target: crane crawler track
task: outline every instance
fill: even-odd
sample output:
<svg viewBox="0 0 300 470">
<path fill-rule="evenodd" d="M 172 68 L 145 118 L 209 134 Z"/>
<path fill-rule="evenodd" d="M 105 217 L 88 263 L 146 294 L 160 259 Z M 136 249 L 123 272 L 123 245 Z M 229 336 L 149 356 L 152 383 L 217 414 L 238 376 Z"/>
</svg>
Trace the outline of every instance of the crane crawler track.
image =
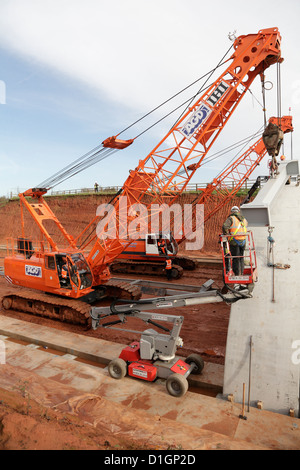
<svg viewBox="0 0 300 470">
<path fill-rule="evenodd" d="M 119 261 L 114 261 L 110 267 L 111 272 L 114 273 L 133 274 L 150 275 L 165 276 L 165 263 L 161 264 L 156 262 L 147 262 L 137 261 L 121 260 L 117 260 Z M 172 275 L 173 279 L 179 279 L 183 274 L 184 269 L 180 266 L 173 264 L 172 269 Z"/>
<path fill-rule="evenodd" d="M 68 299 L 37 292 L 19 291 L 21 292 L 12 292 L 4 296 L 2 300 L 2 307 L 6 310 L 14 310 L 59 321 L 83 326 L 87 328 L 91 328 L 90 305 L 78 300 Z"/>
<path fill-rule="evenodd" d="M 22 289 L 17 289 L 4 295 L 2 299 L 2 308 L 6 310 L 13 310 L 62 322 L 79 325 L 87 329 L 91 328 L 92 325 L 90 313 L 91 308 L 90 304 L 80 300 L 72 299 L 68 299 L 40 292 Z M 141 296 L 141 290 L 139 286 L 132 285 L 128 282 L 115 280 L 111 279 L 105 284 L 106 296 L 108 297 L 132 300 L 139 300 Z"/>
<path fill-rule="evenodd" d="M 110 279 L 107 283 L 104 284 L 106 291 L 106 296 L 109 297 L 122 299 L 129 300 L 138 300 L 141 298 L 142 292 L 140 287 L 136 285 L 127 282 L 114 279 Z"/>
</svg>

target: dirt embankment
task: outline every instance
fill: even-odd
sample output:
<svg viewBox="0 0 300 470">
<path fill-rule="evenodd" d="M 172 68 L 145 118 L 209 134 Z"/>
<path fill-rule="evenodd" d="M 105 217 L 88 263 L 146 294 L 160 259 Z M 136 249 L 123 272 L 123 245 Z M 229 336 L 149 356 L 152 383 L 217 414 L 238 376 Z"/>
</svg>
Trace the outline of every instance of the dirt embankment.
<svg viewBox="0 0 300 470">
<path fill-rule="evenodd" d="M 154 444 L 148 444 L 147 440 L 131 438 L 124 433 L 115 433 L 109 429 L 108 423 L 104 420 L 95 426 L 86 421 L 86 416 L 80 416 L 41 405 L 31 396 L 28 382 L 25 380 L 18 383 L 12 392 L 0 388 L 0 450 L 107 450 L 117 452 L 121 450 L 133 450 L 165 449 L 172 446 L 160 446 L 159 437 Z M 114 413 L 113 405 L 106 401 L 105 405 L 110 412 Z"/>
<path fill-rule="evenodd" d="M 41 406 L 32 399 L 26 388 L 26 382 L 17 384 L 15 392 L 8 392 L 0 388 L 0 449 L 111 449 L 115 450 L 126 449 L 141 449 L 145 448 L 172 449 L 169 444 L 161 446 L 160 440 L 149 446 L 148 441 L 124 439 L 109 431 L 105 425 L 102 430 L 100 422 L 97 429 L 74 416 Z M 227 304 L 219 304 L 195 306 L 187 311 L 183 309 L 175 313 L 185 316 L 181 334 L 184 340 L 184 347 L 180 354 L 185 355 L 195 352 L 202 354 L 206 361 L 224 364 L 227 333 L 230 309 Z M 110 202 L 111 196 L 92 195 L 84 197 L 50 197 L 47 201 L 52 210 L 68 232 L 75 237 L 94 219 L 99 204 Z M 32 317 L 18 312 L 2 311 L 1 314 L 61 329 L 98 337 L 120 343 L 128 343 L 137 338 L 133 334 L 122 332 L 115 333 L 111 330 L 103 329 L 82 332 L 80 328 L 73 325 L 62 324 L 38 317 Z M 240 199 L 236 198 L 224 207 L 205 224 L 204 232 L 205 240 L 203 249 L 199 252 L 185 252 L 186 254 L 194 256 L 219 256 L 218 235 L 221 229 L 222 223 L 227 216 L 232 205 L 239 204 Z M 22 235 L 19 201 L 11 201 L 0 208 L 0 245 L 6 244 L 7 237 L 17 238 Z M 195 271 L 186 273 L 178 282 L 189 284 L 199 285 L 212 277 L 219 287 L 221 283 L 220 265 L 200 265 Z M 24 212 L 26 232 L 24 234 L 27 238 L 37 239 L 39 234 L 33 221 L 28 214 Z M 192 203 L 196 195 L 183 194 L 178 202 L 182 204 Z M 3 276 L 0 280 L 0 298 L 8 287 Z M 212 209 L 211 202 L 205 205 L 205 213 Z M 49 226 L 49 233 L 53 236 L 54 228 Z M 155 279 L 165 281 L 164 277 Z M 180 251 L 184 253 L 184 244 Z M 58 244 L 62 238 L 58 236 Z"/>
<path fill-rule="evenodd" d="M 176 314 L 185 316 L 181 334 L 184 340 L 184 347 L 180 354 L 185 355 L 196 352 L 202 354 L 207 361 L 223 364 L 224 362 L 230 307 L 224 303 L 209 305 L 200 305 L 188 310 L 184 308 L 177 310 Z M 47 197 L 48 204 L 69 233 L 76 237 L 95 216 L 98 205 L 111 201 L 111 196 L 91 195 L 93 196 L 61 197 Z M 204 232 L 205 240 L 203 250 L 196 252 L 185 251 L 184 246 L 180 246 L 180 252 L 190 256 L 203 257 L 211 256 L 215 257 L 220 256 L 218 238 L 222 224 L 229 212 L 232 205 L 239 203 L 241 199 L 237 198 L 225 206 L 205 224 Z M 0 209 L 2 224 L 0 224 L 0 244 L 4 244 L 8 236 L 15 238 L 21 235 L 20 212 L 19 201 L 11 201 Z M 183 277 L 174 283 L 197 285 L 201 285 L 209 279 L 213 279 L 215 283 L 214 287 L 222 288 L 222 269 L 220 264 L 202 264 L 194 271 L 186 271 Z M 137 339 L 134 335 L 121 332 L 116 333 L 109 329 L 100 329 L 96 331 L 92 330 L 84 333 L 119 343 L 126 344 Z M 81 328 L 73 325 L 68 325 L 14 311 L 13 316 L 28 321 L 42 323 L 53 327 L 81 333 Z M 24 213 L 26 225 L 25 236 L 34 238 L 37 234 L 36 227 L 29 215 Z M 183 194 L 179 201 L 181 205 L 191 203 L 195 198 L 194 194 Z M 4 295 L 7 285 L 3 277 L 0 281 L 0 298 Z M 205 206 L 205 213 L 209 212 L 217 201 Z M 165 278 L 156 277 L 150 278 L 146 276 L 145 279 L 165 281 Z M 10 311 L 1 311 L 5 315 L 13 315 Z M 132 325 L 132 328 L 140 330 L 140 325 Z"/>
<path fill-rule="evenodd" d="M 45 198 L 51 209 L 69 234 L 76 238 L 88 225 L 95 218 L 98 205 L 111 202 L 112 195 L 90 195 L 88 196 L 71 196 L 49 197 Z M 220 233 L 223 221 L 225 220 L 232 206 L 240 203 L 243 198 L 236 197 L 231 201 L 223 206 L 220 210 L 205 223 L 204 230 L 204 245 L 201 254 L 219 254 L 218 235 Z M 0 230 L 0 245 L 6 244 L 7 237 L 15 238 L 22 236 L 21 215 L 20 204 L 18 200 L 12 200 L 0 208 L 0 215 L 1 219 Z M 34 222 L 28 212 L 24 208 L 23 212 L 25 224 L 25 237 L 31 238 L 36 241 L 39 237 L 39 232 Z M 58 243 L 62 243 L 63 237 L 57 230 L 53 222 L 44 221 L 44 225 L 50 234 Z M 177 202 L 182 206 L 185 204 L 192 204 L 195 199 L 196 195 L 187 193 L 179 197 Z M 204 218 L 218 204 L 219 200 L 215 197 L 204 204 Z M 180 250 L 184 250 L 185 246 L 183 243 Z M 96 227 L 95 223 L 92 227 Z"/>
</svg>

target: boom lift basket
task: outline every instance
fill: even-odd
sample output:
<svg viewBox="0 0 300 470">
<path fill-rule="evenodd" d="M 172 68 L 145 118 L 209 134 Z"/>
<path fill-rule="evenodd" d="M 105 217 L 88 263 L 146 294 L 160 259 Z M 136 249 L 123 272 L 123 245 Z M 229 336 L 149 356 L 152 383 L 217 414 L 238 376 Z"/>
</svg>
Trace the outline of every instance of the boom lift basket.
<svg viewBox="0 0 300 470">
<path fill-rule="evenodd" d="M 233 235 L 228 235 L 220 234 L 220 240 L 222 253 L 223 265 L 223 277 L 225 285 L 236 285 L 234 284 L 247 285 L 252 284 L 257 281 L 257 264 L 256 255 L 253 234 L 250 230 L 246 234 L 246 243 L 244 252 L 244 256 L 233 256 L 231 252 L 230 247 L 229 239 Z M 236 275 L 233 270 L 233 265 L 235 259 L 239 259 L 242 263 L 244 267 L 243 271 L 240 275 Z"/>
</svg>

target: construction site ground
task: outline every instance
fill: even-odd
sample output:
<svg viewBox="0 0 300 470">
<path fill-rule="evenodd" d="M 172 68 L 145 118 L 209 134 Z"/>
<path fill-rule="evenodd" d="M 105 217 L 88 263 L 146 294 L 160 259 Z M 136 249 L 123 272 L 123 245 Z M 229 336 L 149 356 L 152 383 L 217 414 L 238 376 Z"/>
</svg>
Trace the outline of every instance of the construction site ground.
<svg viewBox="0 0 300 470">
<path fill-rule="evenodd" d="M 169 450 L 227 450 L 271 449 L 295 450 L 300 448 L 300 426 L 298 417 L 286 416 L 253 407 L 244 410 L 246 419 L 241 419 L 242 405 L 228 400 L 222 394 L 223 377 L 230 306 L 222 303 L 175 309 L 168 313 L 185 316 L 181 333 L 185 345 L 177 353 L 184 358 L 191 353 L 201 354 L 206 362 L 201 376 L 189 376 L 190 387 L 186 395 L 180 398 L 174 398 L 167 393 L 164 381 L 160 379 L 152 383 L 127 377 L 117 381 L 110 378 L 106 366 L 109 361 L 118 356 L 123 346 L 139 338 L 135 333 L 115 331 L 110 329 L 84 330 L 80 327 L 11 311 L 0 310 L 0 340 L 5 341 L 6 363 L 0 365 L 0 449 L 67 449 L 134 450 L 148 449 L 160 451 Z M 185 272 L 184 277 L 171 283 L 199 285 L 212 278 L 217 288 L 222 286 L 221 264 L 217 249 L 207 247 L 202 253 L 187 253 L 197 258 L 205 257 L 195 271 Z M 138 319 L 132 319 L 126 323 L 125 328 L 142 331 L 146 327 Z M 4 278 L 0 275 L 0 300 L 9 287 Z M 3 207 L 4 211 L 12 217 L 14 211 Z M 10 229 L 7 225 L 5 230 L 1 228 L 7 235 Z M 5 243 L 2 233 L 0 243 Z M 166 281 L 158 277 L 152 280 Z M 3 265 L 3 251 L 0 266 Z"/>
<path fill-rule="evenodd" d="M 133 450 L 148 449 L 155 450 L 245 449 L 298 449 L 300 442 L 299 419 L 268 412 L 252 407 L 245 411 L 246 420 L 241 419 L 242 405 L 227 400 L 222 395 L 223 373 L 227 326 L 230 307 L 222 303 L 177 310 L 185 317 L 182 333 L 184 348 L 178 352 L 184 357 L 193 352 L 201 353 L 205 359 L 205 367 L 201 376 L 190 376 L 188 393 L 182 398 L 174 398 L 167 393 L 164 381 L 160 379 L 153 383 L 127 377 L 118 382 L 110 378 L 106 366 L 109 361 L 118 356 L 123 346 L 137 338 L 135 334 L 103 329 L 83 331 L 78 327 L 15 312 L 0 312 L 0 339 L 6 343 L 6 364 L 1 365 L 0 388 L 0 449 L 80 449 Z M 7 290 L 3 276 L 0 280 L 0 296 Z M 125 325 L 141 330 L 140 321 L 133 320 L 134 325 Z M 193 274 L 201 279 L 202 265 Z M 217 269 L 217 262 L 212 269 Z"/>
</svg>

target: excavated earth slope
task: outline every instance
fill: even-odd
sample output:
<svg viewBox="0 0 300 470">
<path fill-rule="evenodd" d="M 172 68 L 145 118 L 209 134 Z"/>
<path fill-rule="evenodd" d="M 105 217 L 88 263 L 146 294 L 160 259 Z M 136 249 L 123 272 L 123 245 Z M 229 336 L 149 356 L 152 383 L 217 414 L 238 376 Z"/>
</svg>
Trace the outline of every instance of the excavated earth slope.
<svg viewBox="0 0 300 470">
<path fill-rule="evenodd" d="M 7 373 L 11 380 L 15 375 L 14 393 L 0 388 L 0 449 L 51 449 L 62 448 L 89 449 L 93 448 L 104 449 L 115 449 L 172 448 L 167 440 L 161 447 L 157 441 L 132 439 L 110 432 L 116 423 L 110 428 L 101 429 L 101 421 L 98 429 L 87 426 L 85 414 L 82 420 L 70 416 L 65 409 L 61 414 L 34 402 L 34 392 L 30 390 L 31 395 L 26 391 L 28 376 L 25 370 L 17 372 L 6 364 L 3 374 Z M 185 316 L 181 335 L 184 341 L 184 346 L 180 353 L 185 356 L 193 352 L 201 353 L 206 361 L 224 364 L 227 331 L 230 309 L 228 305 L 222 303 L 210 305 L 195 306 L 187 311 L 183 309 L 176 310 L 176 314 Z M 76 197 L 47 197 L 49 205 L 69 233 L 76 237 L 95 216 L 98 205 L 111 200 L 111 196 L 92 195 Z M 121 332 L 105 329 L 83 331 L 79 326 L 68 325 L 20 313 L 2 310 L 0 314 L 61 329 L 101 338 L 119 343 L 126 344 L 137 339 L 133 333 Z M 227 217 L 230 207 L 241 201 L 237 198 L 219 211 L 205 226 L 205 241 L 203 250 L 199 252 L 185 252 L 182 247 L 180 252 L 193 257 L 209 257 L 216 261 L 220 257 L 218 239 L 223 220 Z M 7 236 L 15 238 L 21 235 L 20 212 L 19 201 L 15 200 L 7 203 L 0 208 L 1 223 L 0 228 L 0 245 L 5 245 Z M 195 271 L 186 272 L 181 280 L 172 282 L 200 285 L 208 279 L 213 279 L 217 288 L 222 286 L 221 264 L 215 263 L 200 263 Z M 26 236 L 35 238 L 37 231 L 31 219 L 26 214 Z M 196 195 L 185 194 L 181 197 L 179 203 L 184 204 L 192 202 Z M 173 443 L 175 450 L 179 444 L 185 446 L 177 428 Z M 0 299 L 4 295 L 8 287 L 3 276 L 0 280 Z M 214 437 L 211 433 L 208 437 L 208 444 L 202 448 L 213 448 Z M 141 330 L 141 326 L 136 319 L 129 328 Z M 222 448 L 237 448 L 229 440 Z M 5 251 L 1 250 L 0 266 L 2 266 Z M 238 448 L 247 448 L 246 443 L 242 443 Z M 164 282 L 165 278 L 156 278 Z M 22 371 L 22 380 L 18 377 Z"/>
<path fill-rule="evenodd" d="M 90 195 L 88 196 L 74 196 L 46 197 L 45 199 L 58 219 L 63 225 L 70 235 L 76 237 L 91 222 L 96 215 L 97 208 L 100 204 L 109 203 L 114 195 Z M 230 207 L 240 203 L 243 198 L 236 198 L 219 210 L 218 213 L 206 222 L 204 230 L 205 243 L 200 255 L 204 256 L 209 253 L 219 255 L 218 244 L 218 238 L 223 222 L 229 213 Z M 0 244 L 6 244 L 6 237 L 11 237 L 16 238 L 21 235 L 20 210 L 20 205 L 18 200 L 11 200 L 0 208 L 0 215 L 1 219 L 0 230 Z M 38 232 L 32 220 L 28 214 L 24 211 L 26 236 L 34 238 L 38 236 Z M 182 195 L 177 201 L 181 206 L 192 203 L 197 195 L 188 193 Z M 217 197 L 204 205 L 204 214 L 210 212 L 217 202 Z M 51 227 L 51 234 L 54 233 L 54 227 Z M 57 234 L 58 238 L 61 236 Z"/>
</svg>

